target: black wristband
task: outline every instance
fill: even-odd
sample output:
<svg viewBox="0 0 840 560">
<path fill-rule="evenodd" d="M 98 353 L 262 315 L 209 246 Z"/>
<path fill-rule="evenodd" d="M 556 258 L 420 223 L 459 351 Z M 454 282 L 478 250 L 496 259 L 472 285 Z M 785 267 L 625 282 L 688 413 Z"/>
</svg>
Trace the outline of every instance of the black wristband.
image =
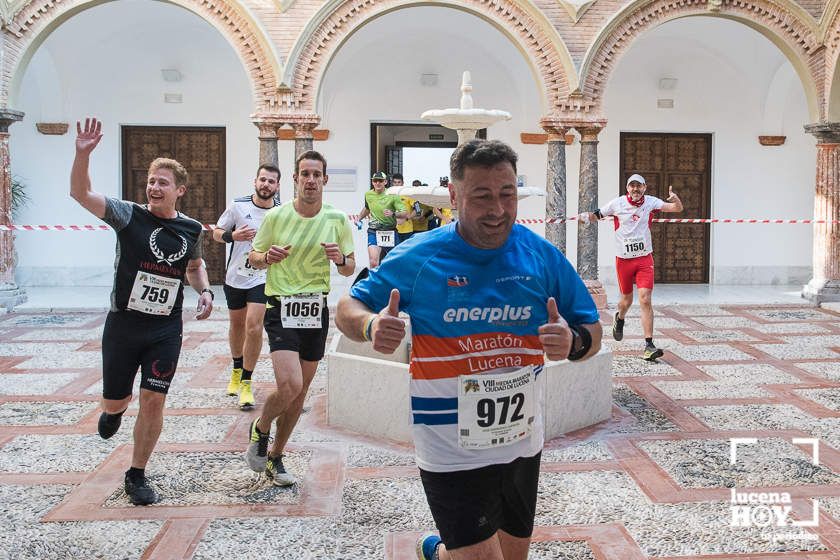
<svg viewBox="0 0 840 560">
<path fill-rule="evenodd" d="M 211 301 L 214 301 L 214 293 L 211 289 L 207 288 L 203 288 L 199 293 L 202 294 L 206 292 L 210 294 L 211 296 Z"/>
<path fill-rule="evenodd" d="M 592 337 L 588 330 L 584 327 L 568 326 L 573 335 L 572 347 L 570 348 L 570 352 L 567 358 L 570 361 L 580 360 L 582 358 L 588 353 L 592 346 Z M 574 349 L 574 335 L 581 339 L 581 347 L 576 352 Z"/>
<path fill-rule="evenodd" d="M 347 262 L 347 258 L 346 255 L 342 255 L 343 259 L 341 263 L 337 263 L 336 266 L 339 267 L 345 266 Z"/>
<path fill-rule="evenodd" d="M 232 234 L 233 236 L 233 230 L 228 230 L 224 231 L 221 237 L 222 240 L 227 243 L 233 243 L 234 241 Z"/>
<path fill-rule="evenodd" d="M 603 219 L 603 216 L 600 210 L 601 209 L 597 209 L 593 212 L 597 219 Z"/>
</svg>

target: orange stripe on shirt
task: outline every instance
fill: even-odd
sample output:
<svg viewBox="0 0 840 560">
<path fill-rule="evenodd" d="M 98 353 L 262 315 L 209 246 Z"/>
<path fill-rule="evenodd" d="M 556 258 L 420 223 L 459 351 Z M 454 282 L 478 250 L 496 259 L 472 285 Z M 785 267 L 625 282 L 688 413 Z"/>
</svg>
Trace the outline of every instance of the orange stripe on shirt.
<svg viewBox="0 0 840 560">
<path fill-rule="evenodd" d="M 452 378 L 468 374 L 477 374 L 501 368 L 523 367 L 527 365 L 542 365 L 544 361 L 544 354 L 524 354 L 511 351 L 506 353 L 486 356 L 475 355 L 455 360 L 424 362 L 411 361 L 410 372 L 414 379 L 430 380 Z"/>
</svg>

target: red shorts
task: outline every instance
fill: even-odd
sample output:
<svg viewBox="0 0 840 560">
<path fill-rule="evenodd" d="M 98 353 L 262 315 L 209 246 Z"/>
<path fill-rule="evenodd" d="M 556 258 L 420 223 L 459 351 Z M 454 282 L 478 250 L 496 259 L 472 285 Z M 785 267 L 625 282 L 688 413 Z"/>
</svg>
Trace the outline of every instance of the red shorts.
<svg viewBox="0 0 840 560">
<path fill-rule="evenodd" d="M 638 288 L 654 289 L 654 263 L 652 253 L 641 257 L 627 259 L 616 257 L 616 268 L 620 292 L 623 294 L 629 294 L 633 292 L 633 287 L 634 281 Z"/>
</svg>

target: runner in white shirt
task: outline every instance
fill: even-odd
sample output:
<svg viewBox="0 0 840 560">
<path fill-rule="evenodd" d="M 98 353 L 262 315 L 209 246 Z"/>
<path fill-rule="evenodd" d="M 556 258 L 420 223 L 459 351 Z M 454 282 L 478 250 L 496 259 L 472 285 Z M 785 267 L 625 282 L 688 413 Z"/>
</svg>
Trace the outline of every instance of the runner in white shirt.
<svg viewBox="0 0 840 560">
<path fill-rule="evenodd" d="M 212 235 L 215 241 L 231 244 L 224 287 L 230 319 L 229 340 L 233 363 L 231 375 L 227 390 L 228 395 L 238 395 L 240 409 L 245 410 L 253 408 L 255 402 L 251 385 L 251 378 L 262 347 L 263 320 L 266 307 L 265 285 L 266 271 L 251 267 L 248 258 L 252 241 L 266 213 L 279 203 L 275 197 L 279 186 L 280 170 L 273 165 L 263 164 L 258 169 L 254 183 L 255 193 L 235 199 L 218 220 Z"/>
<path fill-rule="evenodd" d="M 646 180 L 639 174 L 632 174 L 627 181 L 627 195 L 613 199 L 605 206 L 593 212 L 582 212 L 578 217 L 584 223 L 609 216 L 613 216 L 616 238 L 616 269 L 621 296 L 612 326 L 613 339 L 622 341 L 625 316 L 633 302 L 633 283 L 638 288 L 641 311 L 641 319 L 645 340 L 644 360 L 653 361 L 662 356 L 664 352 L 653 345 L 653 315 L 651 296 L 654 284 L 654 267 L 650 224 L 656 212 L 682 212 L 683 204 L 670 186 L 667 201 L 651 196 L 645 196 Z"/>
</svg>

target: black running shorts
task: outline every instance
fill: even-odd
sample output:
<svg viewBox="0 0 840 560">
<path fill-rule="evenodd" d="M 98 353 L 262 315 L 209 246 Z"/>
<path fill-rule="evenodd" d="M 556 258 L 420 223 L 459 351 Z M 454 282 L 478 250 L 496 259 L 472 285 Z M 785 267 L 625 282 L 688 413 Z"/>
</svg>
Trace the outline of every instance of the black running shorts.
<svg viewBox="0 0 840 560">
<path fill-rule="evenodd" d="M 109 312 L 106 319 L 102 341 L 103 373 L 103 398 L 116 400 L 131 396 L 134 381 L 138 368 L 142 369 L 140 388 L 166 394 L 176 370 L 181 349 L 183 324 L 180 313 L 174 316 L 153 316 L 134 311 Z"/>
<path fill-rule="evenodd" d="M 448 551 L 476 544 L 490 538 L 500 529 L 515 537 L 526 538 L 532 535 L 534 521 L 541 452 L 532 457 L 519 458 L 508 464 L 498 464 L 470 470 L 447 472 L 431 472 L 420 469 L 421 479 L 429 506 L 442 540 Z"/>
<path fill-rule="evenodd" d="M 249 289 L 241 289 L 230 286 L 226 284 L 223 285 L 223 290 L 226 297 L 227 306 L 229 310 L 237 310 L 245 308 L 248 303 L 256 303 L 264 305 L 267 301 L 265 293 L 265 284 L 263 283 Z"/>
<path fill-rule="evenodd" d="M 324 355 L 329 326 L 329 311 L 325 302 L 323 306 L 321 328 L 284 328 L 282 324 L 280 306 L 270 307 L 265 311 L 264 326 L 267 334 L 271 352 L 286 350 L 297 352 L 300 359 L 307 361 L 320 361 Z"/>
</svg>

